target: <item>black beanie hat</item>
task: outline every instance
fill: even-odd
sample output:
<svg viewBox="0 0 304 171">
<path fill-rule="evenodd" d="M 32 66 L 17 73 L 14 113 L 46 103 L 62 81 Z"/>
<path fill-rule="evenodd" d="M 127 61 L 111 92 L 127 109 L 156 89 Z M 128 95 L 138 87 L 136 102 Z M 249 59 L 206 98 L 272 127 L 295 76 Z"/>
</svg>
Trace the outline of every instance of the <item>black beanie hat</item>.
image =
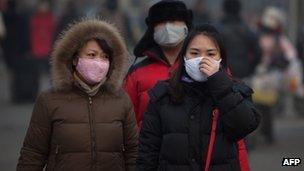
<svg viewBox="0 0 304 171">
<path fill-rule="evenodd" d="M 176 20 L 180 20 L 185 22 L 189 29 L 191 27 L 193 15 L 192 17 L 192 11 L 188 9 L 187 8 L 185 4 L 181 1 L 175 0 L 163 0 L 159 2 L 150 7 L 148 16 L 146 19 L 146 23 L 148 27 L 153 27 L 156 23 L 164 21 Z"/>
</svg>

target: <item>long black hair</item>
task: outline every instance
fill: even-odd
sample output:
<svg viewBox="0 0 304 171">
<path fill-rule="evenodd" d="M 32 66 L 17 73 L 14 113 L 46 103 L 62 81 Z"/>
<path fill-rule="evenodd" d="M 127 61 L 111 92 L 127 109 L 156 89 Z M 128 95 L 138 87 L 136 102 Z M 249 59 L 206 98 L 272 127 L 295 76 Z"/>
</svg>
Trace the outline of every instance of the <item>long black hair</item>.
<svg viewBox="0 0 304 171">
<path fill-rule="evenodd" d="M 179 66 L 176 69 L 172 74 L 169 81 L 170 87 L 170 94 L 171 100 L 175 103 L 182 103 L 184 95 L 183 85 L 181 81 L 182 73 L 184 69 L 184 59 L 183 59 L 186 54 L 189 45 L 194 38 L 198 35 L 204 35 L 208 37 L 212 40 L 213 40 L 219 49 L 221 58 L 222 59 L 221 64 L 222 68 L 228 72 L 226 51 L 224 46 L 223 39 L 219 32 L 218 31 L 213 25 L 209 24 L 203 24 L 195 27 L 190 31 L 188 35 L 185 39 L 183 45 L 183 46 L 178 57 L 179 62 Z"/>
</svg>

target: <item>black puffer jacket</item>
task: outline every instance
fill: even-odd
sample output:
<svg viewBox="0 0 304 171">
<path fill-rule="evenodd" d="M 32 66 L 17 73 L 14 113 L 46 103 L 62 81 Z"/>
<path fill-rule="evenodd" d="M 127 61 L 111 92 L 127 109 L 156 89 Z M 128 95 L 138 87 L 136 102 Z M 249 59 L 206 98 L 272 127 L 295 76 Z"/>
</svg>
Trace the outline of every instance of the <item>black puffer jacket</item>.
<svg viewBox="0 0 304 171">
<path fill-rule="evenodd" d="M 211 129 L 211 116 L 215 107 L 219 109 L 220 114 L 217 126 L 217 132 L 210 170 L 215 171 L 236 171 L 240 170 L 238 159 L 237 141 L 243 138 L 257 128 L 260 120 L 260 116 L 254 107 L 250 100 L 252 92 L 250 88 L 242 84 L 233 82 L 223 71 L 219 71 L 208 79 L 206 82 L 195 85 L 195 83 L 184 83 L 185 98 L 182 104 L 178 105 L 171 102 L 169 93 L 169 86 L 167 82 L 159 82 L 150 92 L 150 96 L 151 100 L 145 113 L 139 140 L 139 157 L 137 161 L 138 170 L 146 171 L 151 170 L 184 171 L 200 171 L 204 168 Z"/>
</svg>

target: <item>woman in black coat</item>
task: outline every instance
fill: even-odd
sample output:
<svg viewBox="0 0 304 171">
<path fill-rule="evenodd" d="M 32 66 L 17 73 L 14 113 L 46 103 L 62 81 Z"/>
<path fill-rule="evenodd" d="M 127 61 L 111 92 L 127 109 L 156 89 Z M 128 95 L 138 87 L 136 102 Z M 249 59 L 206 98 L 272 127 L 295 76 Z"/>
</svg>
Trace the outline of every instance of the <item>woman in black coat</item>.
<svg viewBox="0 0 304 171">
<path fill-rule="evenodd" d="M 241 170 L 238 153 L 237 142 L 256 129 L 260 120 L 260 116 L 253 104 L 251 100 L 252 89 L 242 83 L 233 80 L 229 74 L 227 67 L 226 55 L 220 35 L 213 26 L 206 24 L 193 29 L 185 40 L 179 59 L 180 64 L 169 80 L 160 82 L 149 92 L 150 100 L 147 110 L 145 114 L 139 140 L 139 156 L 137 160 L 137 164 L 138 170 L 146 171 L 151 170 L 184 171 L 199 171 L 203 170 L 222 171 L 236 171 Z M 213 126 L 214 134 L 210 130 Z"/>
</svg>

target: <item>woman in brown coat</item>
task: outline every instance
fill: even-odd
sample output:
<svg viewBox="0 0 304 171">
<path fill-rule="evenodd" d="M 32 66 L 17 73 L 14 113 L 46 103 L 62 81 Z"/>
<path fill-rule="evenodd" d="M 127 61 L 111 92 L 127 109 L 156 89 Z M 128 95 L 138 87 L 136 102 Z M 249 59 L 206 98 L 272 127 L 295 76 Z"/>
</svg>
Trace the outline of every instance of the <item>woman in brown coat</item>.
<svg viewBox="0 0 304 171">
<path fill-rule="evenodd" d="M 52 54 L 52 79 L 53 89 L 42 93 L 38 98 L 35 105 L 29 127 L 21 150 L 17 170 L 43 170 L 46 164 L 46 170 L 67 171 L 71 171 L 102 170 L 107 171 L 134 170 L 137 153 L 137 129 L 132 106 L 128 97 L 121 87 L 129 62 L 129 56 L 125 45 L 122 38 L 115 27 L 105 22 L 95 19 L 88 19 L 77 23 L 64 33 L 60 39 L 56 42 L 54 50 Z"/>
</svg>

